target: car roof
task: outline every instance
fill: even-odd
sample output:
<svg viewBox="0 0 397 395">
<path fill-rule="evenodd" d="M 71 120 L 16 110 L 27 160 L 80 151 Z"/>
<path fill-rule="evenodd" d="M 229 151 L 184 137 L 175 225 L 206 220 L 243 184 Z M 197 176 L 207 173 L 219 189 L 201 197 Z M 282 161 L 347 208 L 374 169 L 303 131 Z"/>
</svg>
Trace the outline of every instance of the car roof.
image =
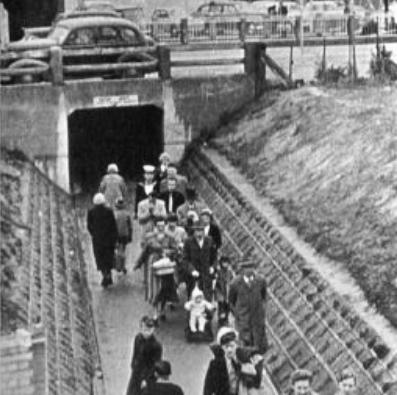
<svg viewBox="0 0 397 395">
<path fill-rule="evenodd" d="M 107 25 L 118 26 L 125 26 L 132 27 L 139 30 L 137 26 L 134 23 L 127 19 L 119 17 L 99 16 L 86 16 L 88 17 L 83 17 L 63 19 L 56 23 L 56 26 L 60 26 L 72 29 L 79 27 L 87 27 Z"/>
</svg>

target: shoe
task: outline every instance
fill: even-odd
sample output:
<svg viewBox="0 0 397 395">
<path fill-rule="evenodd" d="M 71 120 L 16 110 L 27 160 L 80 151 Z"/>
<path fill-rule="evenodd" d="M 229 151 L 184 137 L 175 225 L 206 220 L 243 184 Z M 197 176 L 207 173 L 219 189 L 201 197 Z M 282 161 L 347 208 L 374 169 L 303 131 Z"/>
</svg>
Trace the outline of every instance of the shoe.
<svg viewBox="0 0 397 395">
<path fill-rule="evenodd" d="M 123 270 L 122 268 L 122 272 L 125 276 L 127 274 L 127 270 L 125 267 Z"/>
<path fill-rule="evenodd" d="M 163 312 L 161 315 L 160 313 L 160 320 L 164 322 L 166 321 L 166 316 Z"/>
</svg>

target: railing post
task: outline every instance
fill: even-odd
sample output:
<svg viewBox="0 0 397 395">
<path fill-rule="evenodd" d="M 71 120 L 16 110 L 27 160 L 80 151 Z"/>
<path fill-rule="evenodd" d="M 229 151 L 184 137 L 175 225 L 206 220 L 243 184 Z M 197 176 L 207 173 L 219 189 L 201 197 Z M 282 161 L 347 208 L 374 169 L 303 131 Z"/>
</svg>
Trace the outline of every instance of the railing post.
<svg viewBox="0 0 397 395">
<path fill-rule="evenodd" d="M 245 41 L 247 30 L 247 22 L 245 18 L 243 18 L 240 20 L 239 29 L 239 36 L 240 42 L 244 43 Z"/>
<path fill-rule="evenodd" d="M 171 65 L 170 52 L 170 48 L 166 46 L 162 45 L 158 45 L 158 62 L 159 60 L 158 71 L 159 77 L 163 80 L 167 80 L 171 78 Z"/>
<path fill-rule="evenodd" d="M 54 46 L 50 48 L 50 68 L 51 80 L 53 84 L 53 85 L 60 86 L 58 85 L 63 85 L 64 81 L 63 68 L 63 60 L 62 51 L 61 47 L 57 46 Z"/>
<path fill-rule="evenodd" d="M 188 44 L 189 42 L 189 35 L 188 24 L 188 20 L 187 18 L 183 18 L 180 23 L 181 39 L 181 43 L 184 44 Z"/>
</svg>

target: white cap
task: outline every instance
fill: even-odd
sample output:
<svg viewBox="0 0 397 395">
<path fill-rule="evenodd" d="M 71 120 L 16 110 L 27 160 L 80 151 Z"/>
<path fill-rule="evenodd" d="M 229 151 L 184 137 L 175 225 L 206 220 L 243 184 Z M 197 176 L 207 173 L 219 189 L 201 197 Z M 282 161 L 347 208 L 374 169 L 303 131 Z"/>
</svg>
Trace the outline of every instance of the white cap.
<svg viewBox="0 0 397 395">
<path fill-rule="evenodd" d="M 217 344 L 221 345 L 221 339 L 227 334 L 232 333 L 236 335 L 236 339 L 238 336 L 238 332 L 234 329 L 230 327 L 224 326 L 218 330 L 218 331 L 216 339 Z"/>
<path fill-rule="evenodd" d="M 119 172 L 118 167 L 116 164 L 112 163 L 113 164 L 109 164 L 107 168 L 107 172 L 110 173 L 117 173 Z"/>
<path fill-rule="evenodd" d="M 106 200 L 104 195 L 102 193 L 98 193 L 94 195 L 93 200 L 93 204 L 96 205 L 100 205 L 105 204 Z"/>
<path fill-rule="evenodd" d="M 147 164 L 149 165 L 144 165 L 143 168 L 144 172 L 147 173 L 153 173 L 155 171 L 155 167 L 152 165 L 151 165 Z"/>
</svg>

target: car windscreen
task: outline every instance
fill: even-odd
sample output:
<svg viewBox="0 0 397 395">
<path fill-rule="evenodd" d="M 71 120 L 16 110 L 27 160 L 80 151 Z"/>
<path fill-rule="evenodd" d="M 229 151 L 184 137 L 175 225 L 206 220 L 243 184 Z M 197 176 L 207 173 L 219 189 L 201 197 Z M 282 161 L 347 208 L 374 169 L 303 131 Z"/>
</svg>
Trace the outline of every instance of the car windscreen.
<svg viewBox="0 0 397 395">
<path fill-rule="evenodd" d="M 48 38 L 52 39 L 58 42 L 59 43 L 63 43 L 69 32 L 69 29 L 63 26 L 59 25 L 53 28 L 48 35 Z"/>
</svg>

